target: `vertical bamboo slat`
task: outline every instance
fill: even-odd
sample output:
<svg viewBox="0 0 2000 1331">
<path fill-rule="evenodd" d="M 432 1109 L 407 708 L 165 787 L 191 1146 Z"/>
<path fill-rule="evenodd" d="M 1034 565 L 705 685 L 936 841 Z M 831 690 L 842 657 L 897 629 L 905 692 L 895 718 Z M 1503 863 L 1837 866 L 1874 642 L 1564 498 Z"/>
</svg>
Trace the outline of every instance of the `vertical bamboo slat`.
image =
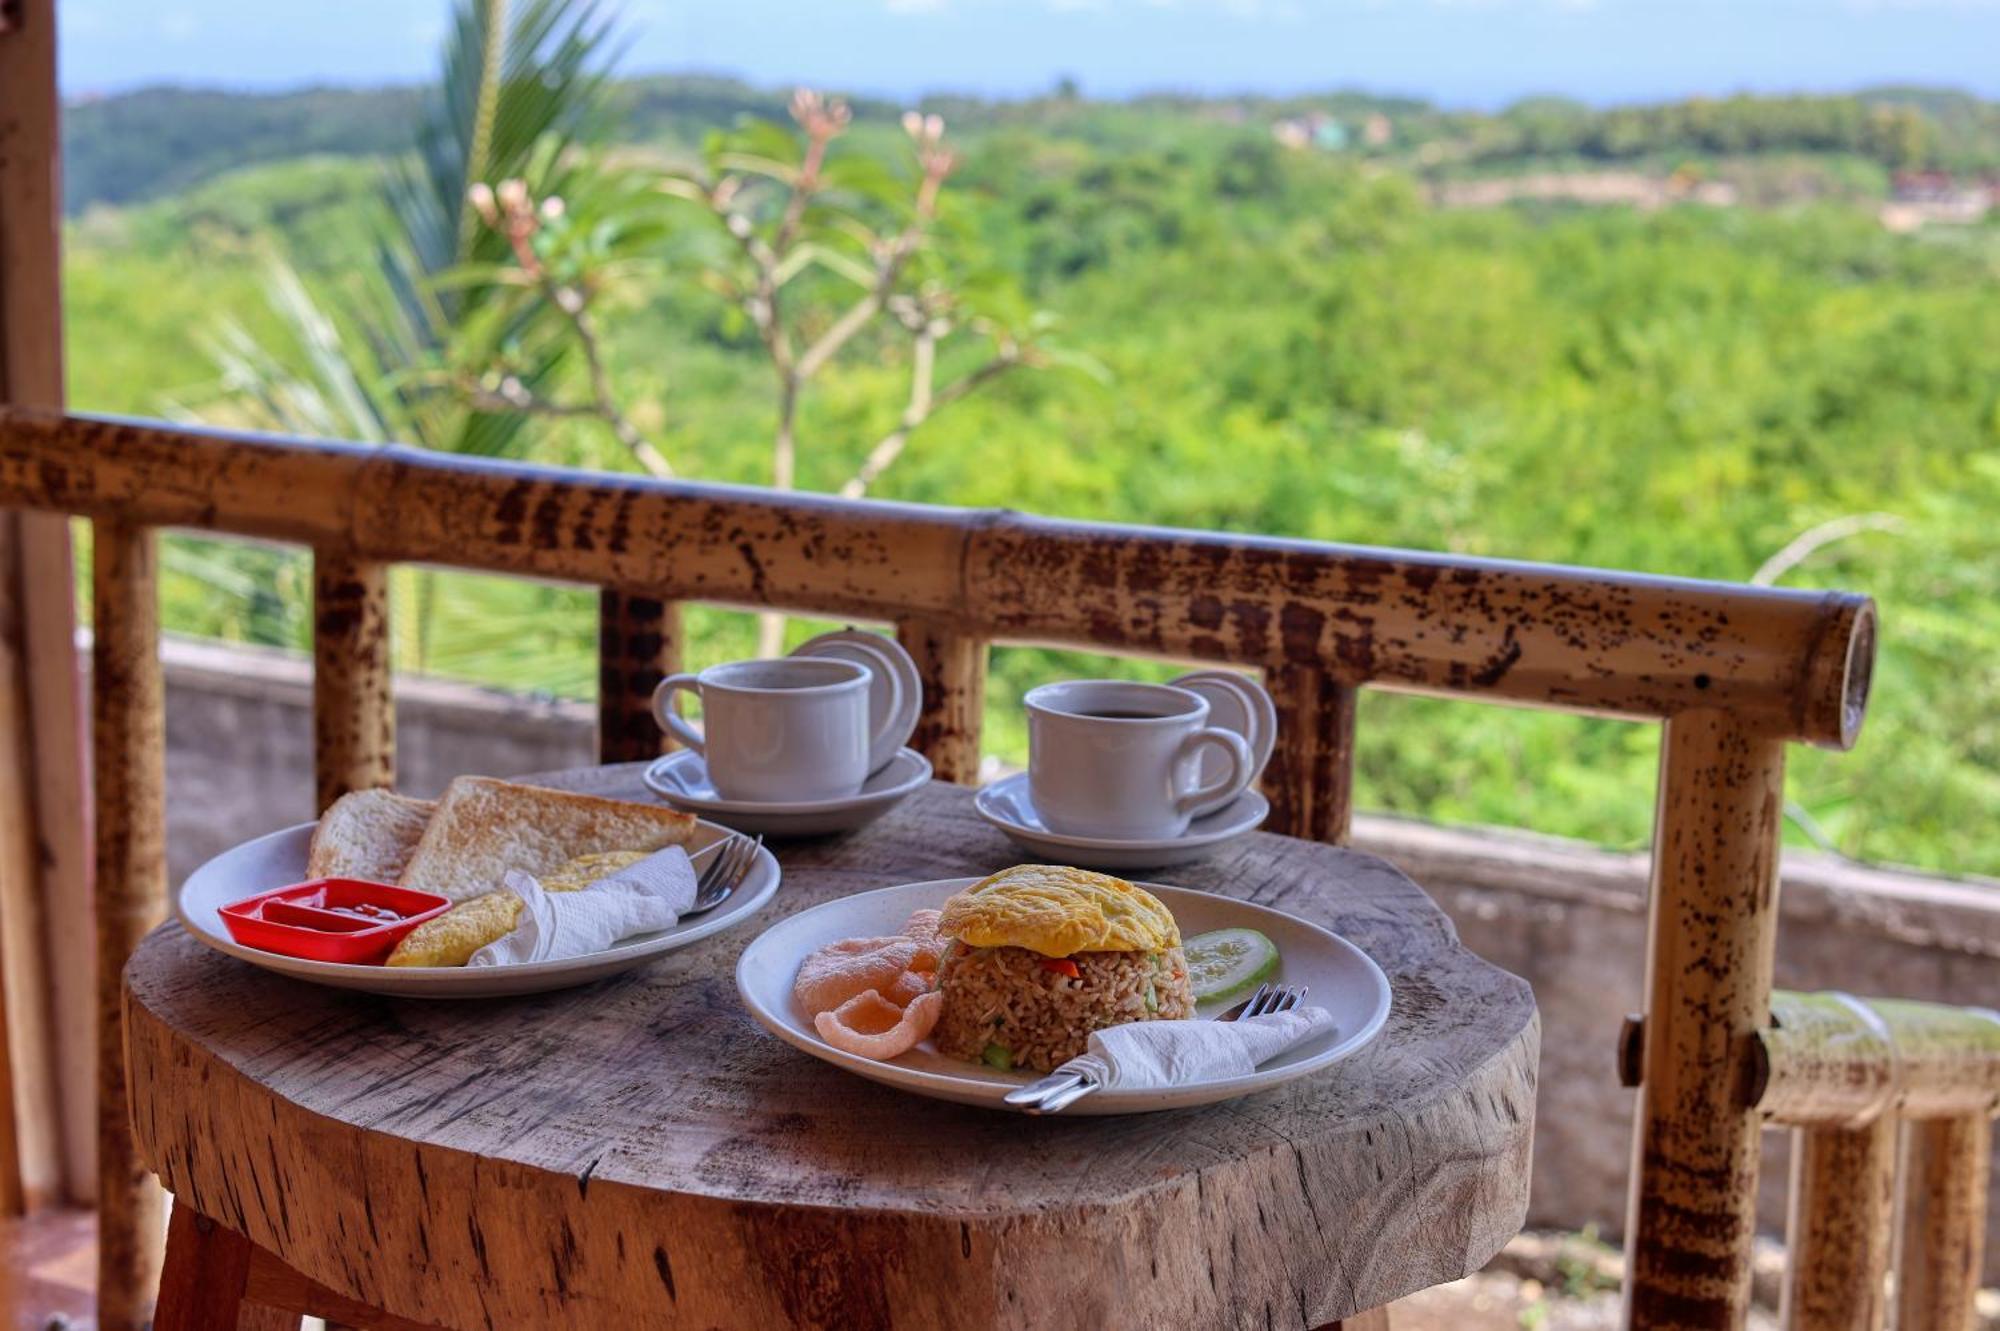
<svg viewBox="0 0 2000 1331">
<path fill-rule="evenodd" d="M 1788 1259 L 1781 1325 L 1788 1331 L 1878 1331 L 1886 1313 L 1885 1281 L 1890 1261 L 1898 1121 L 1887 1112 L 1864 1126 L 1794 1129 L 1787 1237 Z"/>
<path fill-rule="evenodd" d="M 897 639 L 916 663 L 924 689 L 923 709 L 910 744 L 931 761 L 938 779 L 965 785 L 978 784 L 989 644 L 984 639 L 932 621 L 912 620 L 897 623 Z"/>
<path fill-rule="evenodd" d="M 1987 1188 L 1991 1166 L 1992 1126 L 1984 1112 L 1947 1118 L 1908 1121 L 1901 1170 L 1902 1209 L 1897 1237 L 1897 1331 L 1971 1331 L 1983 1260 Z"/>
<path fill-rule="evenodd" d="M 1749 1302 L 1760 1128 L 1751 1076 L 1757 1030 L 1768 1020 L 1777 918 L 1777 855 L 1784 762 L 1783 742 L 1754 734 L 1726 713 L 1697 710 L 1665 724 L 1648 924 L 1647 999 L 1627 1236 L 1626 1324 L 1633 1328 L 1734 1328 L 1742 1325 Z"/>
<path fill-rule="evenodd" d="M 18 1215 L 28 1209 L 28 1192 L 37 1148 L 50 1155 L 45 1138 L 54 1130 L 53 1061 L 50 1050 L 37 857 L 33 834 L 36 803 L 21 571 L 19 566 L 18 513 L 0 513 L 0 1215 Z"/>
<path fill-rule="evenodd" d="M 319 550 L 314 555 L 314 702 L 316 807 L 322 811 L 349 791 L 394 785 L 396 748 L 387 566 L 355 559 L 342 552 Z"/>
<path fill-rule="evenodd" d="M 1279 717 L 1277 743 L 1261 784 L 1273 808 L 1264 830 L 1340 845 L 1348 843 L 1351 831 L 1357 689 L 1339 682 L 1330 672 L 1318 667 L 1287 664 L 1267 670 L 1266 684 L 1276 703 Z"/>
<path fill-rule="evenodd" d="M 679 603 L 605 588 L 600 591 L 599 640 L 598 757 L 603 764 L 655 758 L 671 745 L 652 715 L 652 693 L 664 676 L 680 670 L 684 637 Z"/>
<path fill-rule="evenodd" d="M 4 758 L 10 790 L 0 824 L 6 862 L 0 873 L 0 900 L 4 900 L 6 1025 L 0 1041 L 0 1097 L 20 1111 L 17 1136 L 0 1145 L 0 1197 L 8 1210 L 62 1193 L 81 1202 L 94 1192 L 91 1146 L 91 943 L 88 833 L 81 678 L 75 647 L 74 564 L 64 515 L 20 512 L 5 521 L 12 573 L 4 591 L 15 667 L 8 706 L 15 718 Z M 59 118 L 54 0 L 15 0 L 8 7 L 15 23 L 0 36 L 0 329 L 0 405 L 60 410 L 63 398 L 63 347 L 60 292 Z"/>
<path fill-rule="evenodd" d="M 95 612 L 92 693 L 95 804 L 98 1028 L 98 1324 L 105 1331 L 138 1331 L 146 1322 L 160 1271 L 161 1193 L 135 1154 L 128 1117 L 122 1033 L 121 970 L 135 943 L 163 917 L 165 897 L 163 684 L 158 652 L 155 533 L 149 529 L 101 520 L 95 527 L 93 578 Z"/>
</svg>

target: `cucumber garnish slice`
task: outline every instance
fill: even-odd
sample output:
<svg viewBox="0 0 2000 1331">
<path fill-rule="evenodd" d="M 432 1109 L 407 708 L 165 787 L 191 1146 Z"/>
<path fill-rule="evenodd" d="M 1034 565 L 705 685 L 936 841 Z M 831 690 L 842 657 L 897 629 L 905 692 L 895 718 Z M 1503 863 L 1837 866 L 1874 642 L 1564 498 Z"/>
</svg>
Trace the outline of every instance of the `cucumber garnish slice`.
<svg viewBox="0 0 2000 1331">
<path fill-rule="evenodd" d="M 1231 928 L 1204 933 L 1183 942 L 1193 997 L 1198 1002 L 1227 999 L 1247 992 L 1276 973 L 1281 959 L 1277 946 L 1259 931 L 1247 928 Z"/>
</svg>

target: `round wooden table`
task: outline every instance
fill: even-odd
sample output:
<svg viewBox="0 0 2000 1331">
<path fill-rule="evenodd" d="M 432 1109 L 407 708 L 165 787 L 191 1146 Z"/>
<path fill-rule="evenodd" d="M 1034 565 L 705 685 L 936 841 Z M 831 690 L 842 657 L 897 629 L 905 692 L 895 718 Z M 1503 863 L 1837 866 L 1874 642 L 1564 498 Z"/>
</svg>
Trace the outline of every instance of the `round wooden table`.
<svg viewBox="0 0 2000 1331">
<path fill-rule="evenodd" d="M 934 784 L 858 835 L 779 847 L 785 880 L 773 904 L 744 925 L 622 977 L 566 993 L 493 1001 L 398 1001 L 296 983 L 207 950 L 174 924 L 147 936 L 125 970 L 130 1085 L 138 1146 L 177 1201 L 158 1326 L 228 1326 L 238 1297 L 250 1300 L 237 1325 L 266 1325 L 259 1303 L 370 1325 L 463 1328 L 1320 1327 L 1476 1270 L 1521 1226 L 1527 1201 L 1538 1045 L 1538 1016 L 1527 984 L 1465 952 L 1438 906 L 1385 860 L 1262 833 L 1157 878 L 1280 907 L 1344 933 L 1380 962 L 1396 991 L 1388 1028 L 1366 1052 L 1318 1076 L 1214 1107 L 1113 1118 L 1029 1118 L 916 1098 L 847 1074 L 766 1036 L 739 1004 L 732 973 L 742 947 L 776 918 L 831 898 L 899 882 L 992 872 L 1022 855 L 974 814 L 969 790 Z M 640 800 L 639 766 L 631 765 L 530 778 Z"/>
</svg>

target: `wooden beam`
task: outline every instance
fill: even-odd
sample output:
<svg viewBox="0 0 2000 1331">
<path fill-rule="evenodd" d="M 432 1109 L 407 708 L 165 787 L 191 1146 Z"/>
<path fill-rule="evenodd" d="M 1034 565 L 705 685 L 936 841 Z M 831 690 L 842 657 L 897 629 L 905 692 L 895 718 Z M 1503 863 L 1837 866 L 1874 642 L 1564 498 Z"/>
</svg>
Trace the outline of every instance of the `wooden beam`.
<svg viewBox="0 0 2000 1331">
<path fill-rule="evenodd" d="M 93 546 L 94 631 L 92 709 L 96 830 L 99 1326 L 105 1331 L 141 1331 L 147 1321 L 159 1275 L 162 1195 L 134 1149 L 128 1106 L 122 1020 L 122 969 L 133 947 L 165 914 L 163 681 L 158 651 L 156 533 L 109 520 L 97 522 Z"/>
<path fill-rule="evenodd" d="M 1788 1261 L 1780 1321 L 1786 1331 L 1880 1331 L 1886 1311 L 1886 1277 L 1890 1262 L 1897 1145 L 1897 1120 L 1887 1114 L 1861 1127 L 1814 1127 L 1794 1130 L 1787 1235 Z"/>
<path fill-rule="evenodd" d="M 916 662 L 924 693 L 919 723 L 909 743 L 932 762 L 937 779 L 964 785 L 978 785 L 988 662 L 987 640 L 934 620 L 902 620 L 895 626 L 898 641 Z"/>
<path fill-rule="evenodd" d="M 662 678 L 680 670 L 684 635 L 679 603 L 605 587 L 600 591 L 599 632 L 598 761 L 605 763 L 637 761 L 658 757 L 672 746 L 652 714 L 652 694 Z"/>
<path fill-rule="evenodd" d="M 343 795 L 355 790 L 395 785 L 396 741 L 387 566 L 354 559 L 343 552 L 320 550 L 314 554 L 314 655 L 313 700 L 317 808 L 323 811 Z"/>
<path fill-rule="evenodd" d="M 1287 664 L 1268 669 L 1265 677 L 1279 715 L 1277 743 L 1261 784 L 1273 807 L 1266 830 L 1339 845 L 1349 843 L 1353 812 L 1354 744 L 1358 690 L 1339 681 L 1331 672 L 1316 666 Z"/>
<path fill-rule="evenodd" d="M 1633 1328 L 1739 1328 L 1749 1308 L 1761 1122 L 1754 1106 L 1753 1064 L 1757 1033 L 1768 1021 L 1777 920 L 1776 875 L 1784 767 L 1783 741 L 1749 732 L 1735 717 L 1704 710 L 1680 716 L 1665 726 L 1648 926 L 1647 997 L 1627 1238 L 1626 1324 Z"/>
<path fill-rule="evenodd" d="M 1985 1113 L 1942 1119 L 1909 1121 L 1900 1173 L 1902 1204 L 1897 1233 L 1897 1331 L 1972 1331 L 1983 1260 L 1987 1190 L 1991 1171 L 1992 1125 Z"/>
<path fill-rule="evenodd" d="M 59 514 L 18 514 L 0 522 L 9 570 L 0 598 L 7 601 L 9 672 L 5 709 L 13 719 L 5 750 L 7 802 L 0 824 L 0 852 L 9 861 L 0 880 L 7 1031 L 0 1035 L 0 1089 L 12 1065 L 16 1094 L 4 1097 L 19 1140 L 0 1160 L 0 1202 L 88 1196 L 93 1168 L 91 1136 L 89 863 L 79 662 L 75 650 L 74 577 L 67 523 Z M 8 7 L 14 21 L 0 42 L 0 234 L 0 403 L 59 410 L 63 400 L 60 274 L 59 102 L 56 85 L 54 0 L 19 0 Z"/>
</svg>

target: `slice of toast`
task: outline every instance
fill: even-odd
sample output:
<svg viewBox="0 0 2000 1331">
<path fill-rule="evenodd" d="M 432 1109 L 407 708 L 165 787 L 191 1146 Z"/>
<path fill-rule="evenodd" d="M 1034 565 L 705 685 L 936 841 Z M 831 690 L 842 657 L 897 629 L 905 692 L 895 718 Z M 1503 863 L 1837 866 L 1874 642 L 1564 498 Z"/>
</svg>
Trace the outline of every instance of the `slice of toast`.
<svg viewBox="0 0 2000 1331">
<path fill-rule="evenodd" d="M 612 851 L 654 851 L 690 839 L 698 819 L 661 806 L 619 801 L 478 777 L 460 777 L 449 785 L 401 879 L 401 885 L 462 901 L 498 889 L 507 871 L 517 869 L 539 877 L 579 856 Z"/>
<path fill-rule="evenodd" d="M 436 802 L 406 797 L 384 788 L 353 791 L 337 800 L 320 818 L 309 844 L 308 877 L 348 877 L 393 884 L 401 878 L 437 806 Z"/>
</svg>

